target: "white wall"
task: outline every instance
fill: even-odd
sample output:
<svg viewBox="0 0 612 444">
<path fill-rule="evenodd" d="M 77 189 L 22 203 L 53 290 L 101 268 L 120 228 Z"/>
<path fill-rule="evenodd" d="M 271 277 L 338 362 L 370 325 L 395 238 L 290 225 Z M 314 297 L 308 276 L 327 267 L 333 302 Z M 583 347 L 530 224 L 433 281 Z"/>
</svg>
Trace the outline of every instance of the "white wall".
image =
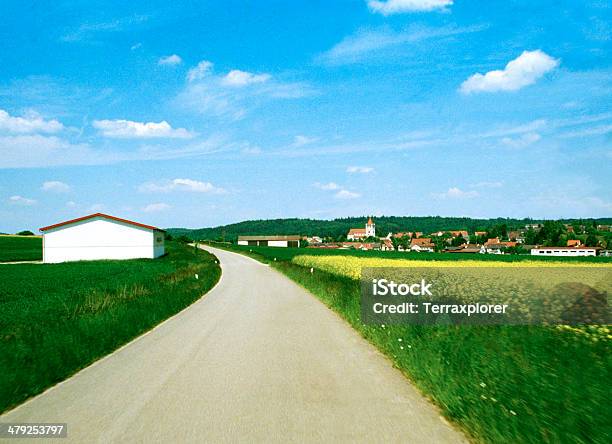
<svg viewBox="0 0 612 444">
<path fill-rule="evenodd" d="M 84 260 L 117 259 L 152 258 L 158 257 L 164 254 L 163 232 L 157 231 L 103 218 L 93 218 L 72 224 L 45 231 L 43 238 L 43 262 L 50 263 Z"/>
</svg>

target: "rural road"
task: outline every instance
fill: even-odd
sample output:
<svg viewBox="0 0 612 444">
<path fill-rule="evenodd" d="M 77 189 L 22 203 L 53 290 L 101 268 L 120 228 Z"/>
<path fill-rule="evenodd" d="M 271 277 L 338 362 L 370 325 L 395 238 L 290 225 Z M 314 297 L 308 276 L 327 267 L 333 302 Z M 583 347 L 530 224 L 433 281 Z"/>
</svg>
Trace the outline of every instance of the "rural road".
<svg viewBox="0 0 612 444">
<path fill-rule="evenodd" d="M 220 259 L 223 271 L 222 279 L 209 294 L 173 318 L 53 388 L 0 417 L 0 422 L 59 422 L 68 424 L 68 439 L 56 440 L 86 443 L 106 442 L 376 442 L 437 443 L 466 442 L 464 436 L 445 422 L 433 406 L 378 352 L 334 313 L 314 297 L 272 268 L 240 255 L 206 247 Z"/>
</svg>

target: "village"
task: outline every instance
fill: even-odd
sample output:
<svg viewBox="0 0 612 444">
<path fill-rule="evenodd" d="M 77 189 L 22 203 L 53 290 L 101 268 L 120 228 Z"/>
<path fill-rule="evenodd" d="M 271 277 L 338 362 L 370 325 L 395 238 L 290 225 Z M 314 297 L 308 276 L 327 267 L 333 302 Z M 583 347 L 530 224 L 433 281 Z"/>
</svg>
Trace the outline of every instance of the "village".
<svg viewBox="0 0 612 444">
<path fill-rule="evenodd" d="M 504 235 L 493 235 L 493 231 L 475 231 L 470 233 L 466 230 L 456 230 L 438 231 L 426 234 L 420 231 L 389 232 L 382 236 L 377 236 L 376 225 L 372 217 L 369 217 L 363 228 L 350 228 L 344 241 L 336 241 L 319 236 L 280 235 L 238 236 L 238 245 L 287 247 L 303 247 L 313 249 L 377 251 L 391 251 L 429 253 L 438 252 L 460 254 L 529 254 L 535 256 L 560 256 L 564 257 L 585 256 L 612 256 L 612 251 L 601 246 L 586 245 L 578 237 L 576 231 L 585 232 L 585 226 L 580 226 L 577 231 L 574 226 L 565 223 L 565 229 L 572 239 L 567 239 L 563 245 L 542 245 L 526 243 L 528 232 L 537 232 L 543 228 L 543 224 L 527 224 L 521 229 L 509 231 Z M 597 225 L 597 231 L 606 232 L 612 231 L 612 227 L 608 225 Z"/>
</svg>

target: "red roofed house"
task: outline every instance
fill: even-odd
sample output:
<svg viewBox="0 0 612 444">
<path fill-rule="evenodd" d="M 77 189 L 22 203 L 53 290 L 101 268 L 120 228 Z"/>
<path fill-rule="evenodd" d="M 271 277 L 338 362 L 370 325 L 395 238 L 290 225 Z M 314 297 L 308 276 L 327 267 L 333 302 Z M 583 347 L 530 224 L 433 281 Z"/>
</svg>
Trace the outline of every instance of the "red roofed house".
<svg viewBox="0 0 612 444">
<path fill-rule="evenodd" d="M 484 245 L 487 246 L 492 245 L 496 245 L 500 244 L 500 239 L 498 238 L 489 238 L 485 243 Z"/>
<path fill-rule="evenodd" d="M 419 238 L 411 240 L 410 249 L 412 251 L 422 251 L 433 252 L 435 245 L 431 242 L 431 238 Z"/>
<path fill-rule="evenodd" d="M 567 240 L 567 247 L 580 247 L 581 245 L 581 241 L 577 239 L 569 239 L 571 240 Z"/>
<path fill-rule="evenodd" d="M 365 228 L 351 228 L 347 235 L 347 239 L 353 241 L 358 240 L 365 239 L 369 237 L 376 237 L 375 230 L 375 225 L 371 217 L 367 221 Z"/>
<path fill-rule="evenodd" d="M 43 263 L 50 263 L 87 260 L 110 260 L 144 258 L 154 259 L 161 256 L 165 253 L 164 238 L 164 230 L 148 225 L 100 213 L 90 215 L 44 227 L 39 230 L 43 232 Z"/>
<path fill-rule="evenodd" d="M 465 230 L 457 230 L 453 231 L 450 231 L 450 233 L 453 238 L 462 237 L 465 239 L 468 239 L 469 235 L 467 231 Z"/>
</svg>

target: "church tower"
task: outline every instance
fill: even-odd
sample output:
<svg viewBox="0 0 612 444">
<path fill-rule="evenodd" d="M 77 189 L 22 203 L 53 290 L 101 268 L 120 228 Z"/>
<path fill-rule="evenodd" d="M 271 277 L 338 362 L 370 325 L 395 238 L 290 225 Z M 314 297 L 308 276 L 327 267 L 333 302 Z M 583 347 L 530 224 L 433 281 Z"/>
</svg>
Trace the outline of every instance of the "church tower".
<svg viewBox="0 0 612 444">
<path fill-rule="evenodd" d="M 371 217 L 370 216 L 367 223 L 365 226 L 365 233 L 366 237 L 374 237 L 376 236 L 375 229 L 375 225 Z"/>
</svg>

